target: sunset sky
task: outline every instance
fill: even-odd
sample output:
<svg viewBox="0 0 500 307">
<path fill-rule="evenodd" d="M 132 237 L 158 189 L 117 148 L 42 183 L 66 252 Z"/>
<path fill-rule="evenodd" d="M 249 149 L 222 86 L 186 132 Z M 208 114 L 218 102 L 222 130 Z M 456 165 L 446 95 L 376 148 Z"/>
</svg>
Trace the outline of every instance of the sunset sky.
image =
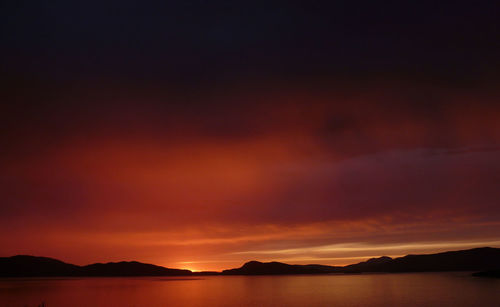
<svg viewBox="0 0 500 307">
<path fill-rule="evenodd" d="M 500 247 L 500 23 L 497 18 L 500 5 L 492 2 L 430 1 L 378 5 L 373 1 L 152 1 L 116 1 L 14 1 L 2 4 L 0 23 L 2 35 L 0 89 L 0 256 L 27 254 L 52 257 L 76 264 L 132 260 L 195 270 L 216 270 L 237 267 L 249 260 L 344 265 L 383 255 L 393 256 L 486 246 Z"/>
</svg>

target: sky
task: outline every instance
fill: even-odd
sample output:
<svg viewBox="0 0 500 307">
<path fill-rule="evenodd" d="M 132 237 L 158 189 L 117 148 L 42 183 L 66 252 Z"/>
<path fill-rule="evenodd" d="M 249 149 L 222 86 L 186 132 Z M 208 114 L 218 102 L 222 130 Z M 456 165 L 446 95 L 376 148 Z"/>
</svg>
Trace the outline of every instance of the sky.
<svg viewBox="0 0 500 307">
<path fill-rule="evenodd" d="M 27 254 L 52 257 L 76 264 L 132 260 L 195 270 L 216 270 L 237 267 L 249 260 L 344 265 L 383 255 L 395 256 L 486 246 L 500 247 L 500 56 L 498 3 L 459 1 L 380 2 L 366 1 L 87 1 L 13 1 L 1 4 L 0 17 L 2 41 L 0 87 L 0 256 Z"/>
</svg>

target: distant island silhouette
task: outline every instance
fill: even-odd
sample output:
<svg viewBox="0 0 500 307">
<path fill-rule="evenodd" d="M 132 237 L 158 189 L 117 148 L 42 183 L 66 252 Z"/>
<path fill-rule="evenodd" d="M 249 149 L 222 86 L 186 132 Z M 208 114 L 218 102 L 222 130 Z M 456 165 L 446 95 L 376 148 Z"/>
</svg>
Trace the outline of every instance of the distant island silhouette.
<svg viewBox="0 0 500 307">
<path fill-rule="evenodd" d="M 500 269 L 495 269 L 497 270 L 489 270 L 485 271 L 477 272 L 471 275 L 478 277 L 496 278 L 500 278 Z"/>
<path fill-rule="evenodd" d="M 389 273 L 402 272 L 427 272 L 450 271 L 481 271 L 473 275 L 480 277 L 500 277 L 500 248 L 483 247 L 466 250 L 444 252 L 435 254 L 409 255 L 403 257 L 393 258 L 385 256 L 346 266 L 335 266 L 311 264 L 307 265 L 294 265 L 278 262 L 266 262 L 252 261 L 245 263 L 242 267 L 225 270 L 221 272 L 193 272 L 189 270 L 167 268 L 160 266 L 133 261 L 127 262 L 120 262 L 98 263 L 82 266 L 66 263 L 52 258 L 23 255 L 8 257 L 0 257 L 0 277 L 86 277 L 125 276 L 184 276 L 207 275 L 275 275 L 298 274 L 329 274 L 333 273 L 346 274 L 369 272 L 385 272 Z"/>
</svg>

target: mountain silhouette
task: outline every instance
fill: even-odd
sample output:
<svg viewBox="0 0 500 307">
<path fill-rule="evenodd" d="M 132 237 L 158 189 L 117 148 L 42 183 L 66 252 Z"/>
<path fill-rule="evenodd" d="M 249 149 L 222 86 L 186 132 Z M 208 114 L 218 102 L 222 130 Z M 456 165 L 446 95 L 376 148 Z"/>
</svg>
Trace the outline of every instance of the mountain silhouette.
<svg viewBox="0 0 500 307">
<path fill-rule="evenodd" d="M 122 261 L 124 262 L 97 263 L 81 267 L 82 275 L 89 276 L 177 276 L 190 275 L 193 273 L 189 270 L 171 269 L 151 264 L 147 264 L 134 261 L 128 262 Z"/>
<path fill-rule="evenodd" d="M 75 265 L 66 263 L 55 259 L 44 257 L 39 257 L 24 255 L 16 255 L 18 256 L 6 257 L 0 257 L 0 276 L 5 277 L 27 277 L 31 276 L 35 277 L 48 276 L 73 276 L 79 274 L 80 267 Z"/>
<path fill-rule="evenodd" d="M 293 265 L 277 262 L 269 262 L 265 263 L 256 261 L 251 261 L 246 263 L 240 268 L 225 270 L 221 273 L 224 275 L 272 275 L 295 274 L 321 274 L 338 272 L 342 268 L 333 266 L 321 265 Z"/>
<path fill-rule="evenodd" d="M 386 256 L 376 258 L 372 258 L 366 261 L 358 263 L 359 264 L 354 264 L 343 267 L 343 272 L 348 273 L 354 273 L 366 271 L 375 266 L 381 265 L 390 262 L 394 260 L 390 257 Z"/>
<path fill-rule="evenodd" d="M 409 255 L 393 259 L 386 256 L 370 259 L 366 261 L 342 267 L 310 265 L 292 265 L 276 262 L 272 262 L 264 263 L 256 261 L 252 261 L 245 263 L 242 267 L 223 271 L 222 275 L 265 275 L 288 274 L 313 274 L 336 273 L 386 272 L 421 272 L 444 271 L 475 271 L 490 270 L 500 268 L 500 248 L 495 248 L 485 247 L 466 250 L 445 252 L 436 254 L 418 255 Z"/>
<path fill-rule="evenodd" d="M 495 248 L 485 247 L 466 250 L 456 251 L 450 251 L 436 254 L 416 255 L 409 255 L 393 259 L 386 259 L 379 258 L 369 261 L 347 266 L 345 267 L 354 270 L 358 270 L 364 272 L 418 272 L 441 271 L 465 271 L 486 270 L 495 269 L 500 267 L 500 248 Z"/>
<path fill-rule="evenodd" d="M 192 274 L 190 270 L 172 269 L 154 265 L 142 263 L 134 261 L 130 262 L 106 263 L 97 263 L 85 266 L 79 266 L 63 262 L 52 258 L 23 255 L 9 257 L 0 257 L 0 277 L 39 277 L 44 276 L 48 277 L 59 276 L 63 276 L 67 277 L 72 276 L 183 276 Z"/>
<path fill-rule="evenodd" d="M 474 276 L 498 277 L 500 270 L 500 248 L 483 247 L 473 249 L 421 255 L 409 255 L 392 259 L 386 256 L 370 259 L 366 261 L 342 267 L 338 266 L 318 265 L 314 264 L 304 265 L 294 265 L 278 262 L 266 262 L 252 261 L 245 263 L 242 267 L 225 270 L 221 272 L 192 272 L 188 270 L 166 268 L 161 266 L 133 261 L 124 262 L 97 263 L 84 266 L 74 265 L 50 258 L 21 255 L 9 257 L 0 257 L 0 277 L 38 277 L 45 276 L 49 277 L 62 276 L 160 276 L 217 275 L 271 275 L 349 273 L 376 272 L 421 272 L 444 271 L 480 271 Z"/>
</svg>

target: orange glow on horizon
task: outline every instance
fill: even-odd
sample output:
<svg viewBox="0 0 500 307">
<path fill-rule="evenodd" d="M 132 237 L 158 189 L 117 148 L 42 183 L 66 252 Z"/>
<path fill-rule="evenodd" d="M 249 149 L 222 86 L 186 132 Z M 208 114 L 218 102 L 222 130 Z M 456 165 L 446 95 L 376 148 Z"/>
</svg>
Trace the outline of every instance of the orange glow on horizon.
<svg viewBox="0 0 500 307">
<path fill-rule="evenodd" d="M 182 112 L 175 114 L 167 131 L 160 130 L 163 118 L 156 123 L 140 122 L 133 133 L 117 133 L 103 125 L 96 134 L 70 135 L 33 154 L 18 155 L 2 167 L 3 175 L 9 178 L 6 198 L 14 204 L 4 212 L 18 218 L 5 219 L 2 228 L 13 235 L 0 238 L 4 255 L 29 254 L 49 256 L 80 264 L 108 261 L 135 260 L 179 268 L 187 267 L 196 270 L 219 270 L 238 266 L 250 260 L 343 265 L 377 256 L 432 252 L 490 244 L 497 245 L 500 224 L 490 217 L 497 212 L 492 203 L 498 147 L 480 145 L 500 143 L 500 129 L 493 104 L 470 105 L 474 95 L 442 94 L 453 103 L 443 104 L 443 116 L 436 121 L 397 104 L 401 97 L 374 91 L 351 96 L 323 93 L 315 95 L 296 94 L 292 92 L 264 96 L 247 112 L 233 109 L 245 124 L 241 131 L 223 130 L 211 131 L 199 122 L 186 120 Z M 440 145 L 435 132 L 441 129 L 447 133 L 446 138 L 450 144 Z"/>
</svg>

